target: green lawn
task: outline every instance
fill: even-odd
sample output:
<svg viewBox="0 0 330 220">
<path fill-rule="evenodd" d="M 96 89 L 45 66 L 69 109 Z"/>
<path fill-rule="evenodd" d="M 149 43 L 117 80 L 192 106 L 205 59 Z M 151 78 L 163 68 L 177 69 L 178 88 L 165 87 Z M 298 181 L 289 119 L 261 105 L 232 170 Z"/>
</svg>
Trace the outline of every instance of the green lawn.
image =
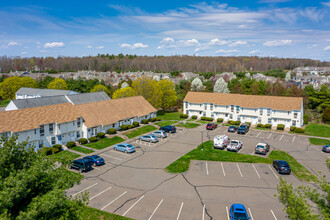
<svg viewBox="0 0 330 220">
<path fill-rule="evenodd" d="M 93 150 L 89 149 L 79 146 L 76 146 L 70 149 L 86 154 L 89 154 L 95 152 Z"/>
<path fill-rule="evenodd" d="M 53 155 L 50 155 L 50 157 L 56 158 L 54 159 L 58 161 L 64 159 L 65 159 L 70 161 L 75 159 L 81 156 L 82 155 L 78 154 L 65 150 Z"/>
<path fill-rule="evenodd" d="M 188 119 L 190 120 L 186 120 L 189 121 L 196 121 L 198 119 Z"/>
<path fill-rule="evenodd" d="M 281 151 L 273 150 L 269 156 L 270 159 L 284 160 L 288 162 L 290 166 L 293 173 L 300 179 L 306 181 L 313 182 L 317 182 L 317 177 L 313 175 L 310 171 L 300 164 L 297 160 L 287 153 L 283 151 Z"/>
<path fill-rule="evenodd" d="M 129 218 L 121 216 L 107 212 L 97 209 L 86 206 L 85 206 L 81 214 L 81 219 L 92 220 L 129 220 L 132 218 Z"/>
<path fill-rule="evenodd" d="M 111 138 L 104 138 L 100 140 L 99 140 L 96 142 L 85 144 L 85 146 L 96 149 L 103 149 L 110 146 L 121 142 L 125 140 L 124 139 L 120 137 L 116 136 L 115 136 Z"/>
<path fill-rule="evenodd" d="M 255 127 L 252 129 L 263 130 L 271 131 L 271 129 L 269 128 L 263 128 L 259 127 Z"/>
<path fill-rule="evenodd" d="M 0 103 L 0 107 L 6 107 L 9 103 L 11 100 L 2 100 Z"/>
<path fill-rule="evenodd" d="M 171 120 L 172 121 L 160 121 L 153 124 L 155 124 L 161 127 L 169 125 L 171 125 L 178 122 L 179 121 L 175 121 Z"/>
<path fill-rule="evenodd" d="M 173 112 L 169 113 L 165 113 L 163 114 L 162 115 L 158 113 L 157 116 L 158 117 L 162 120 L 181 120 L 180 115 L 183 113 L 181 112 Z"/>
<path fill-rule="evenodd" d="M 311 144 L 316 145 L 326 145 L 330 144 L 330 140 L 325 139 L 313 138 L 309 138 Z"/>
<path fill-rule="evenodd" d="M 321 124 L 311 123 L 310 123 L 306 126 L 305 133 L 303 134 L 307 135 L 323 137 L 330 137 L 330 125 Z"/>
<path fill-rule="evenodd" d="M 187 123 L 185 124 L 181 123 L 176 125 L 178 127 L 193 128 L 195 128 L 199 126 L 200 126 L 200 124 L 194 123 Z"/>
<path fill-rule="evenodd" d="M 153 131 L 158 129 L 156 127 L 151 125 L 146 125 L 148 126 L 144 126 L 134 130 L 123 133 L 125 135 L 129 138 L 130 138 L 130 139 L 141 135 L 152 131 Z"/>
<path fill-rule="evenodd" d="M 212 122 L 211 121 L 207 121 L 200 120 L 196 121 L 203 124 L 207 124 Z"/>
</svg>

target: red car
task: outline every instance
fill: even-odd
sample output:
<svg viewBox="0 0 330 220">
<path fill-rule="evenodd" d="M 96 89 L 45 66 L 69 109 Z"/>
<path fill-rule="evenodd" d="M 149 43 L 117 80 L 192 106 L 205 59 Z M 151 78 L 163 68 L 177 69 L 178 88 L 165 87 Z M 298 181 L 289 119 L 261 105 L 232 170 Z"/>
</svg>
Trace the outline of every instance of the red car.
<svg viewBox="0 0 330 220">
<path fill-rule="evenodd" d="M 208 123 L 206 126 L 207 131 L 208 130 L 211 130 L 216 129 L 218 125 L 214 123 Z"/>
</svg>

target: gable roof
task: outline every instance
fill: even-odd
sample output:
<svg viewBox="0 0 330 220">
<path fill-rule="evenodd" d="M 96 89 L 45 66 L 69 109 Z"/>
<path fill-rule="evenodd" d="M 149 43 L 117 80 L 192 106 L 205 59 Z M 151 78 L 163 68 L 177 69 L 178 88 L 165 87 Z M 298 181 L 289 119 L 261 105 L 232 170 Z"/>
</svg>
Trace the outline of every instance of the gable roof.
<svg viewBox="0 0 330 220">
<path fill-rule="evenodd" d="M 41 92 L 42 89 L 39 89 L 31 88 L 22 87 L 15 93 L 18 94 L 32 95 L 36 95 Z"/>
<path fill-rule="evenodd" d="M 20 99 L 12 100 L 12 101 L 18 109 L 31 108 L 31 107 L 46 106 L 51 105 L 64 103 L 68 103 L 69 102 L 66 98 L 65 96 L 53 96 L 49 97 L 41 97 L 25 99 Z"/>
<path fill-rule="evenodd" d="M 50 89 L 40 89 L 30 88 L 22 87 L 15 93 L 20 95 L 22 94 L 26 95 L 30 95 L 34 96 L 38 95 L 42 97 L 47 96 L 67 95 L 72 94 L 80 94 L 78 93 L 70 90 L 66 90 Z"/>
<path fill-rule="evenodd" d="M 87 93 L 77 94 L 68 95 L 67 97 L 71 103 L 75 105 L 87 103 L 92 102 L 96 102 L 105 100 L 109 100 L 111 99 L 106 93 L 102 91 L 102 92 Z"/>
<path fill-rule="evenodd" d="M 294 97 L 274 96 L 252 95 L 233 94 L 223 93 L 216 93 L 194 92 L 188 92 L 184 100 L 185 102 L 194 103 L 212 103 L 216 105 L 234 105 L 249 108 L 269 108 L 277 110 L 284 110 L 288 111 L 295 110 L 301 110 L 303 102 L 303 97 Z"/>
</svg>

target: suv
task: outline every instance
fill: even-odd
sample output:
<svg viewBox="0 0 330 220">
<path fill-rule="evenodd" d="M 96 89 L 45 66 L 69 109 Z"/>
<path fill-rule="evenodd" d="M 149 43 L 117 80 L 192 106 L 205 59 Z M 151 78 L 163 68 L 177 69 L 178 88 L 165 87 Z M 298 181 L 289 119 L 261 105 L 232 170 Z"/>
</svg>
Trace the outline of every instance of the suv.
<svg viewBox="0 0 330 220">
<path fill-rule="evenodd" d="M 159 130 L 160 131 L 156 131 L 151 134 L 159 138 L 166 138 L 167 136 L 167 135 L 165 131 Z"/>
<path fill-rule="evenodd" d="M 249 131 L 249 127 L 246 125 L 240 125 L 237 131 L 237 134 L 245 134 Z"/>
<path fill-rule="evenodd" d="M 270 149 L 270 145 L 266 143 L 258 143 L 255 149 L 255 153 L 260 154 L 264 154 L 265 156 Z"/>
<path fill-rule="evenodd" d="M 209 123 L 206 125 L 206 129 L 209 130 L 213 130 L 217 128 L 219 126 L 217 124 L 213 123 Z"/>
<path fill-rule="evenodd" d="M 289 165 L 286 161 L 282 160 L 274 160 L 273 162 L 273 166 L 277 171 L 280 174 L 289 174 L 291 173 L 291 169 Z"/>
<path fill-rule="evenodd" d="M 85 171 L 85 172 L 92 169 L 92 164 L 89 160 L 83 159 L 78 159 L 71 162 L 70 166 L 71 170 L 73 168 L 79 170 L 81 172 Z"/>
<path fill-rule="evenodd" d="M 176 127 L 175 126 L 167 125 L 169 126 L 160 127 L 160 130 L 170 133 L 175 133 L 176 131 Z"/>
</svg>

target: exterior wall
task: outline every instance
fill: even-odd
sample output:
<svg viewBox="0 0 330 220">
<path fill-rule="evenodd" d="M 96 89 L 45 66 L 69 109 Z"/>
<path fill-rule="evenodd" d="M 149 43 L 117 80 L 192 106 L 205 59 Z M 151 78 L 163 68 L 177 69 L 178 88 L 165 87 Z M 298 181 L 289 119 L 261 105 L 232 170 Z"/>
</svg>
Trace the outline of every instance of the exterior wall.
<svg viewBox="0 0 330 220">
<path fill-rule="evenodd" d="M 9 101 L 11 102 L 6 106 L 5 111 L 17 110 L 18 109 L 16 105 L 15 105 L 13 101 Z"/>
</svg>

